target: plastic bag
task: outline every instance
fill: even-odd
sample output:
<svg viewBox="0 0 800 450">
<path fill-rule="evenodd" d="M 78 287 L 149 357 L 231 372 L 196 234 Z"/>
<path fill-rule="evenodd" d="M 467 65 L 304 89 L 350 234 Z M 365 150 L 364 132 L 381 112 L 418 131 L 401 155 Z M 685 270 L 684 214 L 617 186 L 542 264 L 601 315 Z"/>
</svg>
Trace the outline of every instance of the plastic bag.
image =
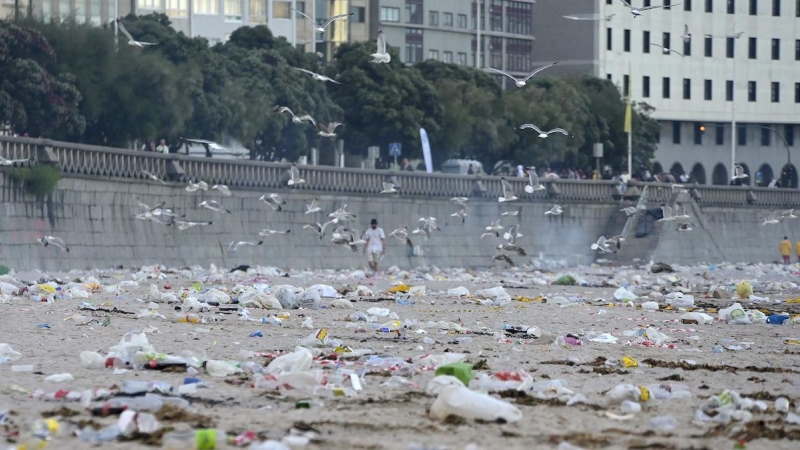
<svg viewBox="0 0 800 450">
<path fill-rule="evenodd" d="M 465 297 L 470 295 L 469 290 L 462 286 L 460 286 L 456 288 L 449 289 L 446 294 L 449 297 Z"/>
<path fill-rule="evenodd" d="M 293 290 L 285 287 L 278 290 L 275 296 L 278 300 L 283 309 L 292 309 L 295 304 L 295 296 Z"/>
<path fill-rule="evenodd" d="M 623 287 L 620 287 L 615 291 L 613 295 L 615 299 L 625 302 L 634 300 L 637 298 L 635 294 Z"/>
<path fill-rule="evenodd" d="M 747 324 L 752 323 L 740 303 L 736 302 L 728 308 L 720 309 L 718 313 L 719 317 L 724 320 L 729 324 Z"/>
<path fill-rule="evenodd" d="M 520 410 L 508 403 L 485 394 L 472 391 L 463 386 L 448 385 L 442 389 L 436 400 L 430 408 L 430 416 L 435 419 L 444 420 L 450 415 L 454 415 L 468 419 L 475 419 L 489 421 L 503 420 L 509 423 L 519 421 L 522 417 Z"/>
<path fill-rule="evenodd" d="M 274 359 L 263 371 L 267 374 L 279 374 L 289 372 L 307 372 L 311 367 L 313 357 L 311 352 L 307 349 L 298 345 L 294 352 L 280 356 Z"/>
</svg>

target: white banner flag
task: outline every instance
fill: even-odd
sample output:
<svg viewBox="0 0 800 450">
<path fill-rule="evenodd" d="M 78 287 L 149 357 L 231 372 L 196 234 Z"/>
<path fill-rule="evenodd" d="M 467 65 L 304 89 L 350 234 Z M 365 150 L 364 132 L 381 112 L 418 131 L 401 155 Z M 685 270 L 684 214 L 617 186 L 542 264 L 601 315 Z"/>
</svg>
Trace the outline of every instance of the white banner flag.
<svg viewBox="0 0 800 450">
<path fill-rule="evenodd" d="M 428 136 L 424 128 L 420 128 L 420 133 L 422 145 L 423 154 L 427 173 L 433 173 L 433 170 L 431 154 L 431 150 L 429 141 Z"/>
</svg>

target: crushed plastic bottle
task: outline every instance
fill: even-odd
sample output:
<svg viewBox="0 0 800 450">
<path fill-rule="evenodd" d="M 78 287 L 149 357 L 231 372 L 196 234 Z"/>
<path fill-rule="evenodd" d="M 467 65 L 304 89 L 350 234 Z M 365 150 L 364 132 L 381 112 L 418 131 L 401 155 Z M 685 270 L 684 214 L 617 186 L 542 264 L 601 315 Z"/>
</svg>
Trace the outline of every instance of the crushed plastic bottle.
<svg viewBox="0 0 800 450">
<path fill-rule="evenodd" d="M 463 386 L 448 385 L 443 388 L 430 409 L 430 417 L 439 420 L 443 420 L 452 415 L 458 416 L 470 420 L 480 420 L 491 421 L 502 420 L 509 423 L 518 421 L 523 417 L 519 409 L 508 403 L 485 394 L 473 391 Z"/>
</svg>

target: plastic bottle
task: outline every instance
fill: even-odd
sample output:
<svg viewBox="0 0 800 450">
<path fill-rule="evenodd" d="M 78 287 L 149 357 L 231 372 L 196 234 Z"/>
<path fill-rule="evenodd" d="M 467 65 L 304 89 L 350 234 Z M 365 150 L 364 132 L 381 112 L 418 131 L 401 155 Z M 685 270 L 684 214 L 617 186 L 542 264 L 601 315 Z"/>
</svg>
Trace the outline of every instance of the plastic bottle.
<svg viewBox="0 0 800 450">
<path fill-rule="evenodd" d="M 162 442 L 162 449 L 167 450 L 212 450 L 224 448 L 229 441 L 224 431 L 213 429 L 201 429 L 184 432 L 170 432 L 163 435 Z"/>
<path fill-rule="evenodd" d="M 442 420 L 451 415 L 455 415 L 468 419 L 476 419 L 488 421 L 504 420 L 509 423 L 519 421 L 522 417 L 522 413 L 514 406 L 506 402 L 469 389 L 463 386 L 448 385 L 444 387 L 430 409 L 431 418 Z"/>
<path fill-rule="evenodd" d="M 788 399 L 784 397 L 780 397 L 775 400 L 775 407 L 776 411 L 784 413 L 788 412 L 790 407 L 790 403 Z"/>
</svg>

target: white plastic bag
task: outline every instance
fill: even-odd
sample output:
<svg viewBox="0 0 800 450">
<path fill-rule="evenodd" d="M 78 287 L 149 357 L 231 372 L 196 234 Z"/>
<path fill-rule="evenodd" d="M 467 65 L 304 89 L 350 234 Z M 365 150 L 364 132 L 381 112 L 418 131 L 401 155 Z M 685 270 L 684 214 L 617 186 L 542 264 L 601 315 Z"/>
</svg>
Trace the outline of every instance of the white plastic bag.
<svg viewBox="0 0 800 450">
<path fill-rule="evenodd" d="M 623 287 L 619 287 L 614 293 L 614 298 L 620 301 L 626 302 L 635 300 L 637 298 L 635 294 Z"/>
<path fill-rule="evenodd" d="M 311 352 L 307 349 L 298 345 L 294 352 L 280 356 L 274 359 L 263 371 L 267 374 L 278 374 L 286 372 L 305 372 L 309 370 L 311 366 L 313 357 Z"/>
<path fill-rule="evenodd" d="M 485 394 L 472 391 L 463 386 L 454 386 L 450 385 L 443 388 L 430 410 L 430 416 L 435 419 L 443 420 L 452 414 L 467 419 L 491 421 L 502 420 L 509 423 L 518 421 L 523 417 L 519 409 L 508 403 Z"/>
<path fill-rule="evenodd" d="M 448 290 L 446 294 L 449 297 L 464 297 L 469 296 L 470 293 L 469 293 L 468 289 L 462 286 L 458 286 L 460 287 L 453 288 Z"/>
</svg>

